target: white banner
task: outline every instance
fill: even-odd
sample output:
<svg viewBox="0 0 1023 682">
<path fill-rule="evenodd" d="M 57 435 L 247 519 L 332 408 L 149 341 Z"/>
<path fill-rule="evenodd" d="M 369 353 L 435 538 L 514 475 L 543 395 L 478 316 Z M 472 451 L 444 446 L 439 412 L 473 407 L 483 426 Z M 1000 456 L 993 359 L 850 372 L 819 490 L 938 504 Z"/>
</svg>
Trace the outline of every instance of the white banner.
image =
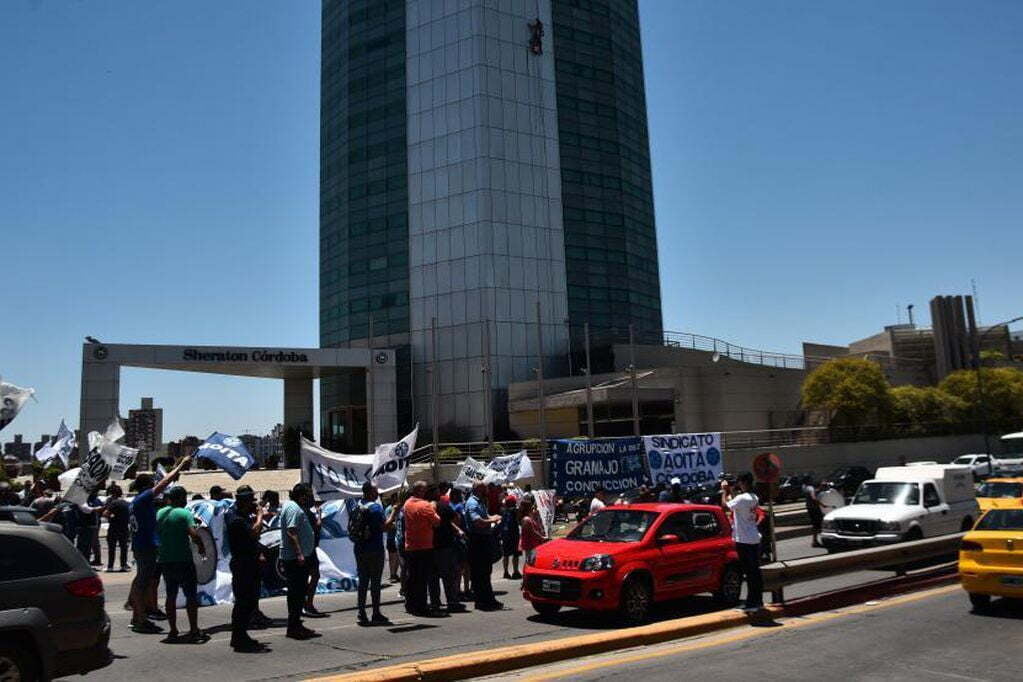
<svg viewBox="0 0 1023 682">
<path fill-rule="evenodd" d="M 418 424 L 413 431 L 396 443 L 385 443 L 376 447 L 370 479 L 381 491 L 399 489 L 405 482 L 411 457 L 415 447 L 418 430 Z"/>
<path fill-rule="evenodd" d="M 33 388 L 23 388 L 6 382 L 0 381 L 0 430 L 7 426 L 18 415 L 24 404 L 35 392 Z"/>
<path fill-rule="evenodd" d="M 720 433 L 690 433 L 683 434 L 648 436 L 643 437 L 650 477 L 654 484 L 669 484 L 673 478 L 679 478 L 682 486 L 692 486 L 715 482 L 723 471 L 723 460 Z"/>
<path fill-rule="evenodd" d="M 78 475 L 65 494 L 63 498 L 77 504 L 83 504 L 89 496 L 98 490 L 107 479 L 122 479 L 127 468 L 134 463 L 138 450 L 113 442 L 124 435 L 119 419 L 115 418 L 103 434 L 93 431 L 88 434 L 88 441 L 90 445 L 90 452 L 79 469 Z"/>
<path fill-rule="evenodd" d="M 488 469 L 484 463 L 476 460 L 471 457 L 467 457 L 460 465 L 459 474 L 453 484 L 456 487 L 463 490 L 471 490 L 476 484 L 486 482 Z"/>
<path fill-rule="evenodd" d="M 556 495 L 554 490 L 551 489 L 533 490 L 532 494 L 543 526 L 546 537 L 551 538 L 553 531 L 555 513 Z"/>
<path fill-rule="evenodd" d="M 198 585 L 199 603 L 203 606 L 233 602 L 233 595 L 231 586 L 232 574 L 230 567 L 231 549 L 226 539 L 225 516 L 235 502 L 228 500 L 217 501 L 199 500 L 188 503 L 187 507 L 198 520 L 200 536 L 208 535 L 211 542 L 204 543 L 214 551 L 205 562 L 196 558 L 197 565 L 202 564 L 206 570 L 197 572 L 206 579 Z M 358 585 L 357 571 L 353 545 L 347 534 L 349 512 L 355 504 L 354 500 L 336 500 L 323 503 L 321 539 L 317 552 L 321 576 L 317 587 L 318 593 L 356 590 Z M 261 596 L 279 595 L 284 592 L 286 581 L 279 558 L 281 533 L 278 516 L 270 529 L 262 533 L 259 542 L 264 546 L 267 562 L 261 566 Z M 178 607 L 184 606 L 184 595 L 179 595 Z M 207 561 L 215 561 L 215 567 L 207 566 Z"/>
<path fill-rule="evenodd" d="M 533 468 L 525 449 L 515 454 L 493 458 L 487 465 L 488 472 L 485 481 L 488 483 L 493 482 L 501 484 L 534 477 Z"/>
<path fill-rule="evenodd" d="M 376 458 L 376 454 L 355 455 L 336 453 L 325 449 L 313 442 L 302 437 L 301 444 L 301 481 L 311 484 L 315 496 L 320 499 L 331 500 L 362 497 L 362 484 L 371 480 Z M 399 490 L 404 480 L 404 472 L 398 479 L 392 475 L 378 477 L 376 482 L 381 496 Z M 389 484 L 386 487 L 380 484 L 385 481 Z M 407 471 L 407 467 L 403 467 L 402 472 Z"/>
</svg>

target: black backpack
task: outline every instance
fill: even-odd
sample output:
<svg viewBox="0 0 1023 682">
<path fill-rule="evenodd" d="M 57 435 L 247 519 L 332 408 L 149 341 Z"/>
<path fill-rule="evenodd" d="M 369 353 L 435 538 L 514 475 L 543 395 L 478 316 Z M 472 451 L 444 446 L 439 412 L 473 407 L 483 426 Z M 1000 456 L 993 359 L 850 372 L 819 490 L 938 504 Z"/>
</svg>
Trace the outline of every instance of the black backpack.
<svg viewBox="0 0 1023 682">
<path fill-rule="evenodd" d="M 347 530 L 349 537 L 352 542 L 364 542 L 369 540 L 373 530 L 370 527 L 367 509 L 363 504 L 359 503 L 350 511 Z"/>
</svg>

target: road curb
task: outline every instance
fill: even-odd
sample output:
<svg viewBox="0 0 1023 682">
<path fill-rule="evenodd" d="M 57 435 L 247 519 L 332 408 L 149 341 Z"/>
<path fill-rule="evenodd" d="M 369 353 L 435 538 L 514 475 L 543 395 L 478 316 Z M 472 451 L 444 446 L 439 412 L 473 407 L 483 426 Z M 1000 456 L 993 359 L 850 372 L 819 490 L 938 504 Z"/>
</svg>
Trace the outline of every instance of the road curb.
<svg viewBox="0 0 1023 682">
<path fill-rule="evenodd" d="M 549 640 L 482 651 L 472 652 L 338 675 L 314 678 L 321 682 L 347 682 L 357 680 L 381 682 L 400 682 L 424 680 L 444 680 L 465 679 L 643 645 L 649 645 L 771 619 L 784 611 L 780 607 L 771 607 L 755 617 L 733 610 L 718 612 L 619 630 Z"/>
<path fill-rule="evenodd" d="M 881 580 L 877 582 L 795 600 L 783 605 L 771 605 L 755 618 L 733 609 L 619 630 L 575 636 L 453 655 L 342 674 L 313 678 L 318 682 L 352 682 L 359 680 L 378 682 L 411 682 L 423 680 L 454 680 L 467 679 L 628 648 L 659 643 L 760 622 L 770 622 L 776 617 L 792 617 L 846 606 L 874 599 L 938 586 L 956 581 L 959 575 L 950 569 L 897 578 Z"/>
</svg>

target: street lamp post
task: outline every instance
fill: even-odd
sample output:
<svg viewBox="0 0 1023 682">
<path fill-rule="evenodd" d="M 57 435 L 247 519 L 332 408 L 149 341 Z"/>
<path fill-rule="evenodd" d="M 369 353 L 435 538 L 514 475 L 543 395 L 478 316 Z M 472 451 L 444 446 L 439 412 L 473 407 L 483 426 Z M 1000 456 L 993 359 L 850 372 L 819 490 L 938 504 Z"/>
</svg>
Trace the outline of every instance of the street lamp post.
<svg viewBox="0 0 1023 682">
<path fill-rule="evenodd" d="M 983 333 L 978 335 L 974 329 L 974 362 L 977 375 L 978 405 L 980 409 L 982 430 L 983 431 L 985 454 L 988 458 L 988 475 L 992 476 L 994 472 L 993 467 L 993 459 L 990 452 L 988 427 L 981 358 L 981 343 L 988 333 L 995 329 L 1008 326 L 1018 321 L 1023 320 L 1023 316 L 1018 316 L 1010 320 L 989 326 Z"/>
</svg>

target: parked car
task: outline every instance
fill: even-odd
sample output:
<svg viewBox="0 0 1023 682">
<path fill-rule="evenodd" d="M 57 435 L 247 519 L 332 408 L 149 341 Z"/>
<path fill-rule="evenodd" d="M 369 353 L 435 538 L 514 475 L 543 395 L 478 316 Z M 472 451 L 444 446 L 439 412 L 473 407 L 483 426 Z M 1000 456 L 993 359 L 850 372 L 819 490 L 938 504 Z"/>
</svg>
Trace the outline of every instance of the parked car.
<svg viewBox="0 0 1023 682">
<path fill-rule="evenodd" d="M 828 551 L 902 542 L 969 530 L 980 514 L 970 471 L 963 467 L 948 465 L 880 468 L 873 479 L 863 482 L 850 504 L 830 512 L 823 519 L 820 541 Z"/>
<path fill-rule="evenodd" d="M 977 499 L 982 512 L 994 508 L 1018 506 L 1023 500 L 1023 478 L 989 478 L 980 485 L 977 492 Z"/>
<path fill-rule="evenodd" d="M 780 478 L 777 489 L 777 492 L 774 499 L 776 503 L 782 504 L 801 501 L 804 499 L 803 490 L 803 476 L 789 476 Z"/>
<path fill-rule="evenodd" d="M 1023 504 L 1016 507 L 993 509 L 985 513 L 974 529 L 965 535 L 960 547 L 959 568 L 962 588 L 966 591 L 975 610 L 982 611 L 988 607 L 992 597 L 1023 598 Z"/>
<path fill-rule="evenodd" d="M 86 561 L 54 524 L 39 524 L 29 509 L 21 507 L 0 507 L 0 652 L 0 679 L 34 680 L 87 672 L 107 665 L 112 658 L 109 649 L 110 621 L 104 609 L 104 584 Z"/>
<path fill-rule="evenodd" d="M 739 601 L 742 579 L 728 519 L 719 506 L 661 503 L 645 503 L 626 506 L 609 506 L 584 520 L 565 537 L 541 545 L 525 568 L 523 587 L 524 596 L 541 616 L 551 616 L 563 607 L 575 607 L 592 611 L 617 612 L 623 622 L 633 624 L 646 620 L 652 603 L 710 591 L 721 605 L 734 605 Z"/>
<path fill-rule="evenodd" d="M 865 467 L 859 466 L 848 466 L 838 468 L 822 480 L 822 487 L 836 489 L 848 498 L 854 495 L 862 482 L 873 477 L 873 472 Z"/>
<path fill-rule="evenodd" d="M 976 480 L 982 479 L 992 475 L 997 471 L 999 464 L 997 459 L 987 454 L 968 454 L 957 457 L 950 463 L 954 465 L 970 467 L 973 475 Z"/>
</svg>

